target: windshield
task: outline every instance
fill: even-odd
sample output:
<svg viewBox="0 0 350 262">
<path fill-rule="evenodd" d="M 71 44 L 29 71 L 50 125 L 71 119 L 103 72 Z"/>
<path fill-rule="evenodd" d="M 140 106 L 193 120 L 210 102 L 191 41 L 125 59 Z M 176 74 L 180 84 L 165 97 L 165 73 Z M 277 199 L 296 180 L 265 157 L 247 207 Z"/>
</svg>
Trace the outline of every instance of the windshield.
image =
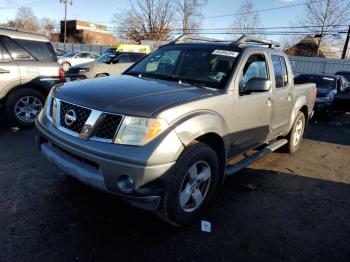
<svg viewBox="0 0 350 262">
<path fill-rule="evenodd" d="M 168 45 L 152 53 L 142 60 L 125 73 L 132 75 L 138 75 L 142 76 L 181 82 L 213 88 L 223 88 L 231 72 L 238 53 L 230 50 L 224 50 L 228 47 L 200 46 L 190 46 Z"/>
<path fill-rule="evenodd" d="M 315 83 L 317 88 L 323 88 L 334 89 L 336 86 L 335 78 L 330 77 L 316 76 L 300 76 L 295 78 L 295 83 Z"/>
<path fill-rule="evenodd" d="M 78 53 L 74 51 L 70 51 L 72 52 L 69 52 L 62 56 L 65 57 L 72 57 L 76 54 Z"/>
<path fill-rule="evenodd" d="M 100 56 L 96 59 L 96 60 L 102 63 L 108 63 L 112 61 L 110 60 L 112 60 L 114 56 L 110 54 L 104 54 Z"/>
</svg>

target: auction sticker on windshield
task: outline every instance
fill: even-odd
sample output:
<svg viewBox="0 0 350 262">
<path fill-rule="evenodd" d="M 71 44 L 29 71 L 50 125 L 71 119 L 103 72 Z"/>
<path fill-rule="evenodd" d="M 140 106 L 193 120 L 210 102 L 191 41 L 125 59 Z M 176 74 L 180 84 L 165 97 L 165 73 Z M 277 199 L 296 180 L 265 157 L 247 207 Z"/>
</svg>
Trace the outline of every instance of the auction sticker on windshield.
<svg viewBox="0 0 350 262">
<path fill-rule="evenodd" d="M 232 57 L 236 57 L 240 54 L 237 52 L 226 50 L 220 50 L 216 49 L 218 50 L 214 50 L 212 54 L 215 55 L 228 56 Z"/>
</svg>

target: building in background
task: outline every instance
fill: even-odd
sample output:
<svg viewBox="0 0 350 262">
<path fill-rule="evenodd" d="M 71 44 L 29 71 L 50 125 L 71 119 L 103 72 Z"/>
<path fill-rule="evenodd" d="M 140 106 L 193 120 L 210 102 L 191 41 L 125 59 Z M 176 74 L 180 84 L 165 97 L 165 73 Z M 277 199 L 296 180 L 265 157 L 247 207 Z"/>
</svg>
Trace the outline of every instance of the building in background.
<svg viewBox="0 0 350 262">
<path fill-rule="evenodd" d="M 107 31 L 107 27 L 103 25 L 88 22 L 77 20 L 67 20 L 67 31 L 66 35 L 67 39 L 67 42 L 76 43 L 82 43 L 100 45 L 111 45 L 116 43 L 116 38 L 111 34 Z M 60 40 L 62 43 L 64 40 L 64 21 L 61 21 Z"/>
<path fill-rule="evenodd" d="M 320 49 L 319 51 L 319 55 L 317 55 L 317 47 L 318 39 L 309 36 L 304 38 L 299 42 L 293 46 L 285 50 L 285 53 L 291 56 L 297 56 L 312 57 L 331 58 L 333 59 L 340 58 L 340 53 L 333 50 L 325 43 L 321 43 Z"/>
</svg>

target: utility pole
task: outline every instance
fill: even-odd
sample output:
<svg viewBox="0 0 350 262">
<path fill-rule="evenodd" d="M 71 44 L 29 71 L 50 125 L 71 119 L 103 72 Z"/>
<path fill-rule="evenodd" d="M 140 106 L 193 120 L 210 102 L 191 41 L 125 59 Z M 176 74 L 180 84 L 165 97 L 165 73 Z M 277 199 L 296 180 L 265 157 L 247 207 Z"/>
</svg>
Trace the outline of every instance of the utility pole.
<svg viewBox="0 0 350 262">
<path fill-rule="evenodd" d="M 349 26 L 346 39 L 342 54 L 342 59 L 345 59 L 346 57 L 347 51 L 349 47 L 350 33 L 350 24 Z"/>
<path fill-rule="evenodd" d="M 72 0 L 60 0 L 60 3 L 64 3 L 65 7 L 64 25 L 64 52 L 66 49 L 66 41 L 67 25 L 67 6 L 68 4 L 72 5 Z"/>
</svg>

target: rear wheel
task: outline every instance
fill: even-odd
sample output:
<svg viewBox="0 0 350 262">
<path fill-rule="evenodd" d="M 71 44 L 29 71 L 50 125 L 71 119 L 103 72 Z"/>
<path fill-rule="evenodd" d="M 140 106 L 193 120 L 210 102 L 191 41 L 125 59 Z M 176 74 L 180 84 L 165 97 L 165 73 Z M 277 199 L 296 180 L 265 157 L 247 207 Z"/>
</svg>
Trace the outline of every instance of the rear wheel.
<svg viewBox="0 0 350 262">
<path fill-rule="evenodd" d="M 7 117 L 10 122 L 21 127 L 29 127 L 33 126 L 36 118 L 39 113 L 42 109 L 44 105 L 45 99 L 44 95 L 38 91 L 30 88 L 22 88 L 15 91 L 11 94 L 9 96 L 6 100 L 5 107 Z"/>
<path fill-rule="evenodd" d="M 293 125 L 292 129 L 287 137 L 288 141 L 284 148 L 288 153 L 292 153 L 296 152 L 299 148 L 301 144 L 302 141 L 305 128 L 305 116 L 302 112 L 298 112 L 297 116 Z"/>
<path fill-rule="evenodd" d="M 158 215 L 163 219 L 171 224 L 178 226 L 188 225 L 201 217 L 206 208 L 210 203 L 214 194 L 218 180 L 219 171 L 217 155 L 213 149 L 204 143 L 196 142 L 186 149 L 186 150 L 179 158 L 171 174 L 169 185 L 167 192 L 164 194 Z"/>
</svg>

